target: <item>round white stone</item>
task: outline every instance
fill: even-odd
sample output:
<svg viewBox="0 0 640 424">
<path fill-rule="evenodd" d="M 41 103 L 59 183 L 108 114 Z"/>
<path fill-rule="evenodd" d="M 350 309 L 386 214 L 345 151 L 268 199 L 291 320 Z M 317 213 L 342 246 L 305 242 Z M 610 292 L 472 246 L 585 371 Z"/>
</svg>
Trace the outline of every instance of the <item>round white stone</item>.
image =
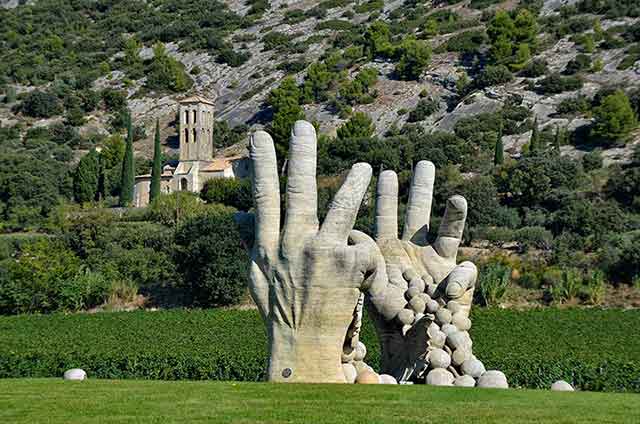
<svg viewBox="0 0 640 424">
<path fill-rule="evenodd" d="M 477 378 L 481 376 L 486 370 L 482 362 L 477 359 L 472 357 L 472 358 L 468 359 L 463 362 L 461 366 L 461 370 L 464 375 L 468 375 L 472 377 Z"/>
<path fill-rule="evenodd" d="M 440 307 L 439 303 L 435 300 L 434 299 L 430 299 L 430 300 L 426 302 L 426 308 L 427 312 L 432 313 L 432 314 L 437 312 L 438 311 Z"/>
<path fill-rule="evenodd" d="M 482 374 L 478 380 L 478 387 L 485 388 L 492 388 L 507 389 L 509 386 L 505 375 L 501 371 L 493 370 L 489 370 Z"/>
<path fill-rule="evenodd" d="M 466 349 L 462 348 L 460 349 L 456 349 L 452 354 L 452 361 L 454 365 L 459 366 L 463 364 L 466 360 L 470 359 L 472 355 L 470 351 Z"/>
<path fill-rule="evenodd" d="M 415 315 L 413 311 L 408 309 L 402 309 L 398 314 L 398 320 L 405 325 L 410 325 L 414 322 L 415 316 Z"/>
<path fill-rule="evenodd" d="M 442 324 L 446 324 L 451 322 L 452 316 L 451 312 L 444 308 L 440 308 L 436 313 L 436 321 L 442 325 Z"/>
<path fill-rule="evenodd" d="M 356 369 L 355 366 L 349 363 L 343 363 L 342 366 L 345 377 L 347 383 L 352 384 L 354 384 L 356 380 L 358 374 Z"/>
<path fill-rule="evenodd" d="M 447 343 L 453 350 L 462 349 L 471 350 L 471 340 L 466 333 L 459 331 L 458 331 L 447 334 Z"/>
<path fill-rule="evenodd" d="M 454 381 L 454 386 L 465 387 L 474 387 L 476 383 L 475 379 L 472 377 L 468 375 L 464 375 L 457 377 Z"/>
<path fill-rule="evenodd" d="M 360 341 L 359 340 L 355 350 L 354 360 L 357 361 L 362 361 L 365 357 L 367 353 L 367 351 L 366 347 L 363 342 Z"/>
<path fill-rule="evenodd" d="M 434 349 L 429 352 L 427 356 L 427 360 L 428 360 L 432 368 L 447 368 L 451 363 L 451 357 L 447 352 L 442 349 Z"/>
<path fill-rule="evenodd" d="M 574 391 L 574 389 L 571 384 L 563 380 L 558 380 L 551 385 L 551 390 L 554 391 Z"/>
<path fill-rule="evenodd" d="M 448 335 L 453 333 L 459 331 L 457 327 L 455 325 L 451 324 L 445 324 L 441 326 L 441 331 Z"/>
<path fill-rule="evenodd" d="M 453 314 L 452 320 L 452 324 L 460 330 L 462 331 L 466 331 L 470 329 L 471 327 L 471 321 L 468 317 L 467 318 L 463 312 L 458 312 Z"/>
<path fill-rule="evenodd" d="M 419 297 L 415 297 L 411 299 L 409 303 L 416 314 L 423 314 L 426 306 L 424 301 Z"/>
<path fill-rule="evenodd" d="M 441 386 L 453 386 L 454 376 L 450 372 L 445 369 L 441 368 L 435 368 L 428 373 L 426 377 L 426 384 L 430 385 Z"/>
<path fill-rule="evenodd" d="M 423 292 L 417 287 L 413 287 L 412 285 L 405 293 L 406 299 L 409 300 L 419 296 L 418 295 Z"/>
<path fill-rule="evenodd" d="M 65 370 L 64 377 L 63 375 L 64 380 L 70 380 L 79 381 L 84 380 L 88 377 L 85 371 L 81 369 L 76 368 L 74 369 L 70 369 L 66 371 Z"/>
<path fill-rule="evenodd" d="M 398 384 L 396 379 L 392 376 L 387 374 L 381 374 L 379 376 L 381 384 Z"/>
</svg>

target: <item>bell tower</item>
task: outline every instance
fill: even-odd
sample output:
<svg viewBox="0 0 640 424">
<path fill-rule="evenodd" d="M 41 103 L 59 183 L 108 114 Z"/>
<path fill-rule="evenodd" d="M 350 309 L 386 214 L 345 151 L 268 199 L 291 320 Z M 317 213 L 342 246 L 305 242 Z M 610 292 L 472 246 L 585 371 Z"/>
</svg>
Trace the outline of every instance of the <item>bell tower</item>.
<svg viewBox="0 0 640 424">
<path fill-rule="evenodd" d="M 214 120 L 214 104 L 210 101 L 199 96 L 191 96 L 179 102 L 180 132 L 179 136 L 180 148 L 179 158 L 181 162 L 189 162 L 193 161 L 208 162 L 213 161 L 213 156 L 214 152 L 212 131 Z"/>
</svg>

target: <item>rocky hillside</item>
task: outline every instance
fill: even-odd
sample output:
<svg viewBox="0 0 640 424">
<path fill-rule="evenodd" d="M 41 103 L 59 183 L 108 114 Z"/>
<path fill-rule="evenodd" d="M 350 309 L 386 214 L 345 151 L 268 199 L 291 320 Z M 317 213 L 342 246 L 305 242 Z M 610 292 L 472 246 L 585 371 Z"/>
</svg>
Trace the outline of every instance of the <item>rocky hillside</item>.
<svg viewBox="0 0 640 424">
<path fill-rule="evenodd" d="M 147 136 L 136 144 L 137 153 L 150 157 L 153 122 L 160 118 L 166 148 L 170 150 L 178 147 L 171 140 L 177 100 L 193 92 L 215 100 L 218 113 L 217 118 L 235 126 L 244 124 L 254 127 L 270 123 L 264 105 L 269 92 L 277 87 L 288 73 L 300 83 L 304 82 L 307 65 L 326 57 L 330 52 L 358 43 L 356 35 L 375 20 L 391 23 L 393 37 L 401 39 L 411 34 L 427 40 L 434 52 L 427 67 L 413 80 L 399 79 L 394 71 L 394 59 L 382 56 L 358 59 L 346 71 L 352 79 L 363 66 L 376 68 L 380 75 L 371 90 L 376 95 L 369 104 L 353 104 L 352 112 L 363 111 L 373 119 L 376 134 L 383 134 L 393 127 L 402 127 L 421 98 L 420 92 L 439 103 L 439 110 L 420 122 L 425 128 L 452 131 L 460 118 L 501 109 L 507 100 L 516 95 L 537 120 L 540 129 L 561 127 L 570 132 L 591 122 L 590 113 L 558 113 L 558 106 L 566 99 L 584 95 L 590 99 L 603 87 L 621 86 L 627 89 L 640 85 L 640 62 L 627 63 L 621 70 L 621 62 L 628 59 L 629 43 L 602 49 L 603 42 L 589 53 L 589 62 L 600 61 L 598 69 L 581 70 L 580 77 L 584 82 L 581 88 L 560 93 L 541 93 L 531 89 L 531 84 L 554 72 L 563 72 L 569 63 L 586 50 L 575 36 L 594 33 L 593 23 L 597 17 L 602 33 L 619 35 L 636 23 L 639 18 L 598 16 L 568 7 L 576 1 L 523 2 L 539 14 L 535 49 L 528 61 L 545 60 L 548 65 L 544 75 L 530 79 L 517 72 L 512 80 L 505 83 L 471 89 L 463 95 L 455 84 L 463 73 L 474 79 L 482 68 L 489 46 L 486 39 L 474 47 L 475 59 L 467 60 L 468 52 L 446 47 L 448 40 L 459 39 L 466 34 L 483 32 L 492 13 L 498 10 L 512 10 L 522 6 L 512 0 L 500 3 L 489 1 L 446 1 L 419 3 L 396 1 L 351 2 L 347 0 L 311 1 L 271 1 L 261 15 L 255 15 L 255 7 L 248 2 L 226 0 L 228 11 L 244 21 L 224 32 L 224 41 L 236 52 L 246 55 L 246 61 L 230 66 L 219 59 L 219 48 L 193 48 L 187 37 L 165 43 L 166 52 L 182 64 L 194 83 L 188 90 L 177 92 L 144 89 L 146 77 L 142 74 L 133 80 L 120 65 L 125 50 L 114 51 L 107 60 L 110 70 L 92 82 L 93 90 L 112 88 L 126 90 L 134 122 L 145 127 Z M 319 123 L 322 131 L 332 135 L 350 114 L 337 113 L 330 101 L 315 101 L 303 105 L 305 117 Z M 35 119 L 16 112 L 11 103 L 0 109 L 0 120 L 4 127 L 19 122 L 30 125 L 47 125 L 62 118 Z M 95 109 L 79 128 L 80 134 L 109 133 L 109 111 Z M 531 130 L 504 136 L 505 150 L 516 157 L 531 136 Z M 628 160 L 632 145 L 639 140 L 637 133 L 626 146 L 605 150 L 605 163 Z M 14 83 L 18 94 L 51 86 L 51 81 L 41 84 Z M 137 53 L 142 60 L 153 59 L 152 42 L 143 40 Z M 579 149 L 567 144 L 562 151 L 568 154 L 580 154 Z M 575 28 L 562 28 L 565 21 L 576 22 Z M 438 28 L 426 31 L 426 25 L 436 22 Z M 16 6 L 10 0 L 2 6 Z M 244 19 L 250 11 L 254 19 Z M 123 32 L 124 38 L 136 35 Z"/>
</svg>

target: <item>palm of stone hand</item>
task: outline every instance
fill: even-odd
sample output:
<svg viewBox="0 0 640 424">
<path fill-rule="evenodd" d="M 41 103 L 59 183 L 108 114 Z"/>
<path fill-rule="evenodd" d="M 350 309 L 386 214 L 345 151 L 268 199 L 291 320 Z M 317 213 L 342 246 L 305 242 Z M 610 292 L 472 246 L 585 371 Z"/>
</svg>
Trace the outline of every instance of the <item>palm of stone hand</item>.
<svg viewBox="0 0 640 424">
<path fill-rule="evenodd" d="M 290 146 L 286 200 L 287 208 L 282 234 L 280 231 L 280 196 L 274 145 L 270 136 L 264 131 L 257 131 L 251 138 L 251 160 L 253 167 L 253 192 L 256 206 L 254 242 L 251 251 L 250 292 L 260 311 L 267 326 L 270 356 L 267 374 L 270 381 L 314 382 L 346 382 L 341 360 L 343 346 L 361 291 L 380 267 L 380 254 L 373 240 L 361 234 L 351 234 L 360 204 L 370 182 L 372 168 L 367 164 L 355 164 L 335 197 L 323 224 L 319 226 L 317 214 L 316 163 L 316 134 L 312 125 L 304 121 L 297 121 L 293 128 Z"/>
<path fill-rule="evenodd" d="M 427 243 L 435 170 L 432 163 L 423 160 L 417 164 L 410 191 L 403 234 L 398 239 L 398 185 L 396 173 L 389 171 L 382 172 L 378 181 L 376 211 L 376 241 L 385 260 L 389 284 L 404 291 L 406 306 L 392 319 L 383 316 L 373 302 L 369 306 L 379 334 L 382 347 L 382 370 L 403 381 L 413 378 L 421 378 L 427 367 L 449 369 L 454 378 L 460 373 L 451 365 L 461 366 L 464 361 L 475 361 L 471 351 L 471 340 L 467 332 L 471 325 L 468 315 L 470 310 L 477 271 L 472 263 L 466 261 L 456 266 L 456 258 L 466 219 L 467 203 L 460 195 L 449 199 L 437 239 L 431 246 Z"/>
</svg>

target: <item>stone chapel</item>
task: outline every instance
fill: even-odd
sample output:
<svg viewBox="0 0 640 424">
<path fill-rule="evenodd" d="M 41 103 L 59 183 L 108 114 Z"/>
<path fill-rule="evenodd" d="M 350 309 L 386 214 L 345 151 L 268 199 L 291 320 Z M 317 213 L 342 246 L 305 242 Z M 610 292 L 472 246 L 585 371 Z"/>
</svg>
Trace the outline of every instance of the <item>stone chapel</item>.
<svg viewBox="0 0 640 424">
<path fill-rule="evenodd" d="M 234 157 L 214 157 L 215 150 L 213 136 L 214 114 L 214 103 L 200 96 L 195 95 L 184 99 L 179 102 L 179 161 L 175 167 L 168 165 L 164 165 L 161 180 L 161 193 L 168 193 L 179 191 L 200 192 L 205 182 L 213 178 L 240 178 L 247 177 L 250 171 L 248 159 L 240 156 Z M 134 206 L 143 207 L 149 203 L 149 195 L 151 179 L 151 174 L 136 176 L 134 190 Z"/>
</svg>

